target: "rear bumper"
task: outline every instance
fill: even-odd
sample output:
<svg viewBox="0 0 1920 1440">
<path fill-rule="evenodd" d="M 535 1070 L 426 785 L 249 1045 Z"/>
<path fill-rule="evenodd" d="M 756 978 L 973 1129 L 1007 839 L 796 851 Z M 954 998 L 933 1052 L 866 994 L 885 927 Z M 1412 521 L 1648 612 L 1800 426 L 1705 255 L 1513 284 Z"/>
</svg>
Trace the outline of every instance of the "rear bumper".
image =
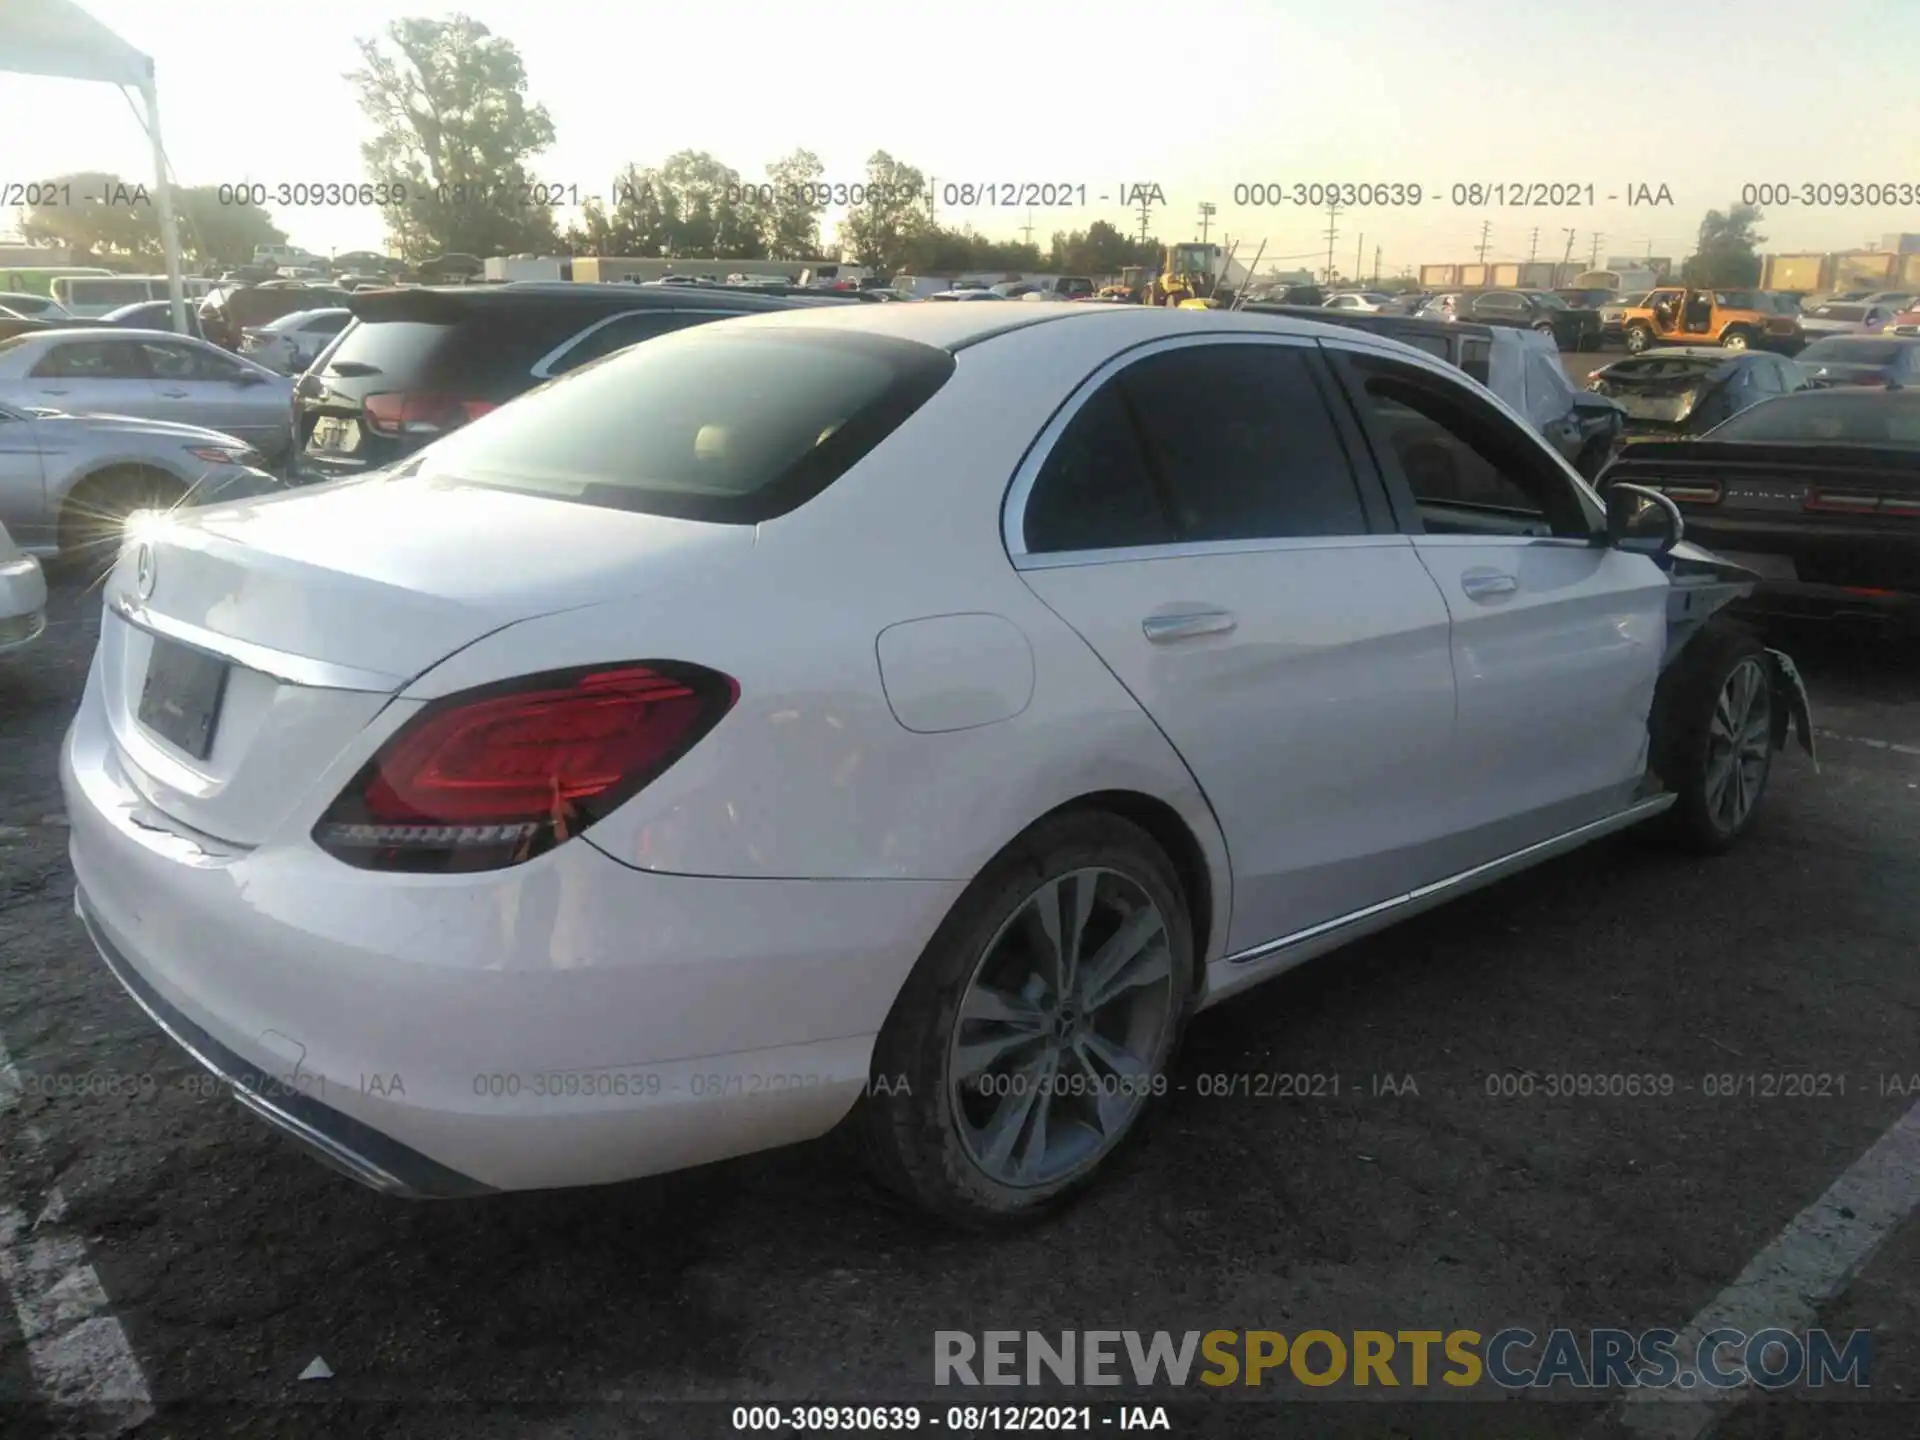
<svg viewBox="0 0 1920 1440">
<path fill-rule="evenodd" d="M 1690 510 L 1685 517 L 1688 538 L 1720 554 L 1777 556 L 1792 561 L 1801 579 L 1767 578 L 1734 607 L 1747 614 L 1827 620 L 1852 618 L 1907 624 L 1920 620 L 1920 535 L 1909 540 L 1858 526 L 1835 525 L 1813 532 L 1787 522 L 1706 520 Z"/>
<path fill-rule="evenodd" d="M 250 1107 L 354 1178 L 396 1195 L 442 1196 L 616 1182 L 820 1136 L 846 1116 L 867 1085 L 874 1039 L 907 973 L 961 889 L 959 882 L 735 880 L 632 871 L 580 839 L 510 871 L 451 876 L 384 875 L 346 867 L 306 843 L 240 849 L 184 829 L 148 805 L 120 768 L 95 681 L 90 682 L 60 759 L 79 912 L 105 963 L 152 1018 Z"/>
</svg>

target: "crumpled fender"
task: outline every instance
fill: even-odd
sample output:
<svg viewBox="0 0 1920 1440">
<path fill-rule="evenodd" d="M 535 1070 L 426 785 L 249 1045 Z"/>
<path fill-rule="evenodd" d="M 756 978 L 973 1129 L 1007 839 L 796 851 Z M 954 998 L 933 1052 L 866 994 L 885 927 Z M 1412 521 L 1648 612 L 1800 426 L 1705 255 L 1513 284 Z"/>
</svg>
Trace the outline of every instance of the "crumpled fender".
<svg viewBox="0 0 1920 1440">
<path fill-rule="evenodd" d="M 1808 694 L 1804 681 L 1792 659 L 1783 651 L 1769 648 L 1766 652 L 1769 658 L 1773 700 L 1772 738 L 1775 749 L 1785 749 L 1789 724 L 1794 730 L 1798 744 L 1818 770 L 1818 762 Z"/>
</svg>

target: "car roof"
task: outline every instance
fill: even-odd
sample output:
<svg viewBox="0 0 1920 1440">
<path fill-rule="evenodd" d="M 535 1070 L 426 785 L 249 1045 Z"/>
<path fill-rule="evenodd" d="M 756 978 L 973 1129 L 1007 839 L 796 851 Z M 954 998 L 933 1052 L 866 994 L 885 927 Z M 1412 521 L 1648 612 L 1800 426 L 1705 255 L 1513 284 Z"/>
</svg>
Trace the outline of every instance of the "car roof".
<svg viewBox="0 0 1920 1440">
<path fill-rule="evenodd" d="M 1731 363 L 1745 359 L 1760 358 L 1742 351 L 1730 351 L 1722 347 L 1706 346 L 1669 346 L 1650 350 L 1638 355 L 1626 356 L 1611 362 L 1608 367 L 1633 361 L 1680 357 L 1704 360 L 1709 359 Z"/>
<path fill-rule="evenodd" d="M 1043 325 L 1110 326 L 1115 344 L 1140 343 L 1157 337 L 1190 334 L 1278 334 L 1330 340 L 1353 340 L 1356 330 L 1348 326 L 1253 310 L 1222 311 L 1122 305 L 984 305 L 908 303 L 782 311 L 729 323 L 735 327 L 813 328 L 860 332 L 914 341 L 953 352 L 1006 333 Z M 1391 341 L 1390 334 L 1374 338 Z"/>
</svg>

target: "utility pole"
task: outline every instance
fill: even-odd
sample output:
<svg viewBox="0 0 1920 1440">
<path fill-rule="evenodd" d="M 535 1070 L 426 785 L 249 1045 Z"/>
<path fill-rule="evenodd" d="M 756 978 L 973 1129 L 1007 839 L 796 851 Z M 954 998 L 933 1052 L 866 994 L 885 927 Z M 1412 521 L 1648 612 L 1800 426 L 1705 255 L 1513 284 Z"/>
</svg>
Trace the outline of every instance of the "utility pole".
<svg viewBox="0 0 1920 1440">
<path fill-rule="evenodd" d="M 937 178 L 929 176 L 928 180 L 927 201 L 927 208 L 930 225 L 937 226 Z"/>
<path fill-rule="evenodd" d="M 1563 269 L 1570 265 L 1571 252 L 1578 232 L 1574 228 L 1569 228 L 1565 230 L 1567 241 L 1561 264 Z"/>
<path fill-rule="evenodd" d="M 1535 226 L 1533 230 L 1531 240 L 1529 254 L 1529 264 L 1533 263 L 1537 258 L 1537 253 L 1540 231 L 1539 227 Z"/>
<path fill-rule="evenodd" d="M 1147 192 L 1145 187 L 1135 187 L 1140 197 L 1138 206 L 1139 226 L 1139 239 L 1143 244 L 1149 237 L 1151 214 L 1151 207 L 1146 197 Z"/>
<path fill-rule="evenodd" d="M 1604 238 L 1603 232 L 1593 232 L 1590 253 L 1590 269 L 1597 269 L 1601 243 Z"/>
<path fill-rule="evenodd" d="M 1200 240 L 1203 245 L 1208 241 L 1212 219 L 1217 213 L 1217 206 L 1211 202 L 1201 202 L 1199 209 Z"/>
<path fill-rule="evenodd" d="M 1373 272 L 1373 284 L 1377 288 L 1380 282 L 1380 270 L 1382 254 L 1381 246 L 1376 245 Z"/>
<path fill-rule="evenodd" d="M 1033 209 L 1029 207 L 1026 223 L 1021 228 L 1025 243 L 1031 245 L 1034 227 L 1033 220 Z"/>
<path fill-rule="evenodd" d="M 1360 283 L 1365 270 L 1364 261 L 1364 232 L 1362 232 L 1356 243 L 1356 261 L 1354 277 L 1356 283 Z"/>
<path fill-rule="evenodd" d="M 1327 283 L 1331 284 L 1335 273 L 1334 256 L 1334 247 L 1338 237 L 1337 218 L 1341 209 L 1336 201 L 1329 201 L 1327 209 L 1328 225 L 1325 235 L 1328 247 L 1325 279 Z"/>
<path fill-rule="evenodd" d="M 1478 259 L 1481 264 L 1485 263 L 1487 251 L 1489 247 L 1490 221 L 1483 221 L 1481 238 L 1478 247 Z"/>
</svg>

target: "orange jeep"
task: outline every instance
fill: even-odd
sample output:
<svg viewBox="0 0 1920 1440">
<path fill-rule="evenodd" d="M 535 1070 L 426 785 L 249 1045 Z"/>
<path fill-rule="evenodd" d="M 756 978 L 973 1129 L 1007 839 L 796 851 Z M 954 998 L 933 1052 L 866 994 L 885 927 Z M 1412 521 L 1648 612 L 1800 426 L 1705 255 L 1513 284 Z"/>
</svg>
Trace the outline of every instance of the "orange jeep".
<svg viewBox="0 0 1920 1440">
<path fill-rule="evenodd" d="M 1627 309 L 1622 316 L 1623 335 L 1628 353 L 1638 354 L 1656 345 L 1717 345 L 1732 350 L 1763 348 L 1792 353 L 1804 343 L 1797 320 L 1773 308 L 1765 297 L 1753 291 L 1692 289 L 1668 286 L 1651 291 L 1640 306 Z"/>
</svg>

